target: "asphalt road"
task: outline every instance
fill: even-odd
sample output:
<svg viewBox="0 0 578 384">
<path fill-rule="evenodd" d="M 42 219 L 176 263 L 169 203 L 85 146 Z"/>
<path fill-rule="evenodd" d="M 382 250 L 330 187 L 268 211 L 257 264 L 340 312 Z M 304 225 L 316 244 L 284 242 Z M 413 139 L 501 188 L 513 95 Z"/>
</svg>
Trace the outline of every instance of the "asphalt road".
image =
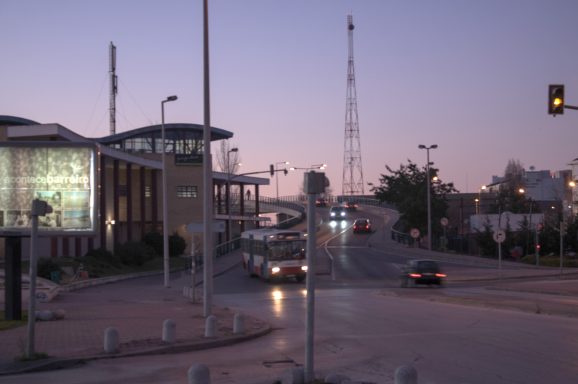
<svg viewBox="0 0 578 384">
<path fill-rule="evenodd" d="M 382 248 L 375 245 L 390 221 L 383 211 L 372 209 L 360 209 L 353 215 L 372 217 L 377 231 L 371 235 L 353 235 L 350 228 L 351 219 L 338 223 L 325 220 L 320 224 L 318 257 L 327 259 L 326 270 L 316 277 L 315 312 L 315 371 L 319 377 L 330 372 L 339 372 L 358 382 L 392 384 L 394 370 L 400 365 L 413 364 L 419 372 L 419 383 L 501 384 L 520 383 L 532 384 L 553 383 L 573 383 L 578 375 L 578 365 L 575 361 L 578 339 L 575 334 L 578 319 L 564 315 L 546 316 L 534 306 L 537 300 L 548 300 L 533 293 L 498 289 L 506 283 L 498 280 L 450 284 L 444 289 L 403 289 L 398 287 L 397 277 L 400 267 L 408 258 L 419 257 L 421 252 L 394 246 Z M 34 382 L 53 383 L 186 383 L 186 371 L 194 363 L 208 364 L 213 384 L 237 383 L 272 384 L 286 369 L 304 364 L 306 296 L 305 284 L 289 281 L 269 283 L 250 277 L 239 267 L 215 279 L 215 305 L 236 309 L 269 322 L 275 329 L 271 334 L 255 340 L 233 346 L 181 354 L 95 361 L 76 369 L 41 373 L 9 378 L 15 384 Z M 449 275 L 488 270 L 489 266 L 482 264 L 443 262 Z M 529 310 L 518 310 L 521 302 L 530 305 Z M 577 303 L 568 301 L 565 306 L 578 307 Z M 492 304 L 502 300 L 503 308 Z M 322 208 L 319 216 L 326 218 Z"/>
</svg>

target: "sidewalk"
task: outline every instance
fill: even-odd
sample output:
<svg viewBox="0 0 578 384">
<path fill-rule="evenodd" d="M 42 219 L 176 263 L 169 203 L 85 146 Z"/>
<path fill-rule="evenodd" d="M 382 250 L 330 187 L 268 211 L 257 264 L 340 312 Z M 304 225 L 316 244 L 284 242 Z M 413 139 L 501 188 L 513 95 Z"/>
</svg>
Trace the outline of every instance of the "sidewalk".
<svg viewBox="0 0 578 384">
<path fill-rule="evenodd" d="M 190 273 L 179 272 L 171 274 L 171 288 L 164 288 L 162 273 L 130 280 L 118 281 L 113 284 L 99 285 L 68 292 L 64 291 L 52 301 L 47 303 L 38 303 L 37 310 L 64 311 L 64 320 L 36 321 L 34 352 L 48 354 L 48 358 L 24 363 L 17 359 L 25 354 L 27 342 L 27 326 L 1 331 L 0 356 L 0 375 L 36 370 L 60 368 L 77 364 L 83 360 L 161 353 L 180 352 L 222 346 L 267 334 L 271 329 L 269 325 L 255 318 L 244 316 L 244 333 L 233 334 L 234 313 L 229 310 L 215 307 L 211 312 L 217 318 L 216 337 L 206 338 L 202 299 L 202 286 L 197 286 L 195 302 L 183 295 L 183 287 L 190 287 L 192 279 Z M 238 265 L 242 258 L 237 251 L 217 259 L 214 264 L 214 276 L 219 275 Z M 104 350 L 104 334 L 107 327 L 113 327 L 118 330 L 120 342 L 119 353 L 107 355 Z M 162 342 L 162 327 L 165 319 L 172 319 L 176 325 L 176 342 L 169 344 Z M 196 285 L 202 281 L 202 270 L 196 273 Z"/>
</svg>

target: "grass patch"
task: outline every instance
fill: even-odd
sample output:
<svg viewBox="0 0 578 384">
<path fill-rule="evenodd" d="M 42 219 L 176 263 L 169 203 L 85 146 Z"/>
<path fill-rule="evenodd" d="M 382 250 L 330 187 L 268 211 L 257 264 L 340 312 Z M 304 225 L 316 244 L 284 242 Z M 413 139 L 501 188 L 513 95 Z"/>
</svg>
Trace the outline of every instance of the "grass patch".
<svg viewBox="0 0 578 384">
<path fill-rule="evenodd" d="M 0 311 L 0 331 L 16 328 L 24 325 L 27 324 L 27 312 L 23 312 L 22 315 L 22 320 L 5 320 L 5 313 L 4 311 Z"/>
</svg>

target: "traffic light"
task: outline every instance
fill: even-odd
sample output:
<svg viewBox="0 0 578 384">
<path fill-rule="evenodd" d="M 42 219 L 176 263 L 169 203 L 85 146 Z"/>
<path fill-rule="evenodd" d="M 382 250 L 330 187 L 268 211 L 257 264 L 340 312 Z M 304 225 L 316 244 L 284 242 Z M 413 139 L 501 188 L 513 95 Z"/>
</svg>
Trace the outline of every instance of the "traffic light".
<svg viewBox="0 0 578 384">
<path fill-rule="evenodd" d="M 274 176 L 275 171 L 274 166 L 273 164 L 270 164 L 270 175 L 273 176 Z"/>
<path fill-rule="evenodd" d="M 284 171 L 284 175 L 287 175 L 288 173 L 288 171 L 285 167 Z"/>
<path fill-rule="evenodd" d="M 564 106 L 565 102 L 564 97 L 564 85 L 559 84 L 557 85 L 549 85 L 548 98 L 548 114 L 555 115 L 564 113 Z"/>
</svg>

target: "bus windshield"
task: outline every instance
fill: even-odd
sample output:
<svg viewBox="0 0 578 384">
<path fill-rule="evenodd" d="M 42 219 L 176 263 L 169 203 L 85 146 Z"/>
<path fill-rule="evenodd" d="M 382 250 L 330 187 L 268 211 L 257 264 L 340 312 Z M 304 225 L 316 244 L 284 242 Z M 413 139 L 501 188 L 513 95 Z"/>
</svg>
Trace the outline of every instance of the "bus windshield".
<svg viewBox="0 0 578 384">
<path fill-rule="evenodd" d="M 306 240 L 293 240 L 291 241 L 278 241 L 272 242 L 268 244 L 268 256 L 269 260 L 282 260 L 301 259 L 305 258 L 305 248 Z"/>
</svg>

